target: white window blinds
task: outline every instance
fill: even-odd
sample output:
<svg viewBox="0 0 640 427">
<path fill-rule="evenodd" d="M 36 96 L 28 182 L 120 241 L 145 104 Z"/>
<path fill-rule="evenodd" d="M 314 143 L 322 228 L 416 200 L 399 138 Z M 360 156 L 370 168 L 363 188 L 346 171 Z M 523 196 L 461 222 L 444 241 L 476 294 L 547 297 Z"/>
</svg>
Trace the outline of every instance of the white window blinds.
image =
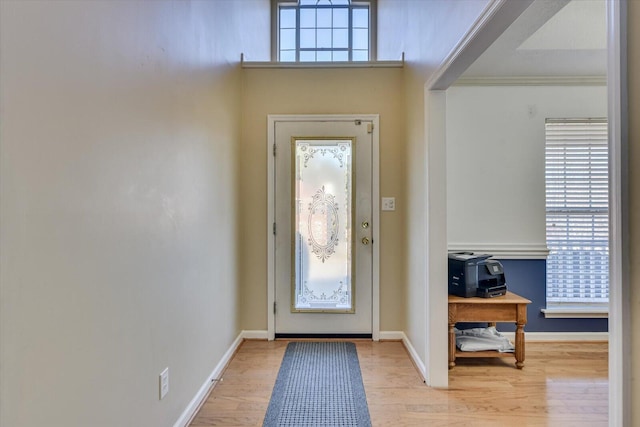
<svg viewBox="0 0 640 427">
<path fill-rule="evenodd" d="M 585 120 L 569 119 L 555 120 L 547 119 L 546 124 L 545 175 L 546 187 L 546 241 L 550 251 L 547 262 L 547 307 L 561 305 L 604 305 L 608 303 L 609 271 L 608 182 L 608 160 L 607 123 L 605 119 L 591 119 Z"/>
</svg>

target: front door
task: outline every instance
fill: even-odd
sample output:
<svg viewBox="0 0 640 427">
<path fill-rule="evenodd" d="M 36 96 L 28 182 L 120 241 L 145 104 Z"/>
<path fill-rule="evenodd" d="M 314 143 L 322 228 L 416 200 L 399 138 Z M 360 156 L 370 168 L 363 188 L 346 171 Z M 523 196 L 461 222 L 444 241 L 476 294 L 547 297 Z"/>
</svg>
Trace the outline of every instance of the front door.
<svg viewBox="0 0 640 427">
<path fill-rule="evenodd" d="M 322 121 L 279 121 L 275 123 L 275 178 L 275 227 L 275 336 L 286 334 L 372 334 L 372 169 L 373 123 L 360 120 L 333 119 Z"/>
</svg>

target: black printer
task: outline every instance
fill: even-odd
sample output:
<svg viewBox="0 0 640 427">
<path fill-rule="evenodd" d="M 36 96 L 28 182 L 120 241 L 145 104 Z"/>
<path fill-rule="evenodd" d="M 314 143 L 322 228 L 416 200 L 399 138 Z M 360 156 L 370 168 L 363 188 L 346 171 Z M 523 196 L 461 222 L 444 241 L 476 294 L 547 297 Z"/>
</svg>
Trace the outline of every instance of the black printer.
<svg viewBox="0 0 640 427">
<path fill-rule="evenodd" d="M 488 298 L 505 295 L 507 291 L 506 281 L 502 264 L 497 260 L 488 259 L 493 255 L 483 254 L 475 254 L 472 252 L 457 252 L 448 254 L 448 290 L 449 294 L 464 297 L 479 297 Z"/>
</svg>

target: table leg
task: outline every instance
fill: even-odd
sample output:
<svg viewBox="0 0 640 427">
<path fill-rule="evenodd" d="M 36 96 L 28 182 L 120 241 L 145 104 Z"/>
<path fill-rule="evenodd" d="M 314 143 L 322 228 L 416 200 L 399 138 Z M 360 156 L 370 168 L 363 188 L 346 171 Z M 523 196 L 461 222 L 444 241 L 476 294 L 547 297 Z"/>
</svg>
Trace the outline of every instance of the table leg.
<svg viewBox="0 0 640 427">
<path fill-rule="evenodd" d="M 516 363 L 516 367 L 521 370 L 524 366 L 525 352 L 525 341 L 524 332 L 523 328 L 527 321 L 527 308 L 526 304 L 517 304 L 516 309 L 517 314 L 516 317 L 515 351 Z"/>
<path fill-rule="evenodd" d="M 524 367 L 525 351 L 524 327 L 524 323 L 517 323 L 516 327 L 515 340 L 515 349 L 516 367 L 521 370 Z"/>
<path fill-rule="evenodd" d="M 454 331 L 455 323 L 449 323 L 449 335 L 448 339 L 449 349 L 448 348 L 449 370 L 455 366 L 455 362 L 456 344 L 455 335 Z"/>
</svg>

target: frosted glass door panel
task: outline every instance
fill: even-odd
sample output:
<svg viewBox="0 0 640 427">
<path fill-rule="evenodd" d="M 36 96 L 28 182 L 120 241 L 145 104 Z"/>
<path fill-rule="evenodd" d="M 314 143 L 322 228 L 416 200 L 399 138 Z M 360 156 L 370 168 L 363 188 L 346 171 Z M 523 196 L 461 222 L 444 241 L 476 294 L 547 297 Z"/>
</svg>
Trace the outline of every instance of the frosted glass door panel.
<svg viewBox="0 0 640 427">
<path fill-rule="evenodd" d="M 292 234 L 295 241 L 293 254 L 292 311 L 353 312 L 354 304 L 352 239 L 353 217 L 352 213 L 353 197 L 353 139 L 294 139 L 292 149 L 294 172 L 292 194 L 293 209 Z"/>
</svg>

